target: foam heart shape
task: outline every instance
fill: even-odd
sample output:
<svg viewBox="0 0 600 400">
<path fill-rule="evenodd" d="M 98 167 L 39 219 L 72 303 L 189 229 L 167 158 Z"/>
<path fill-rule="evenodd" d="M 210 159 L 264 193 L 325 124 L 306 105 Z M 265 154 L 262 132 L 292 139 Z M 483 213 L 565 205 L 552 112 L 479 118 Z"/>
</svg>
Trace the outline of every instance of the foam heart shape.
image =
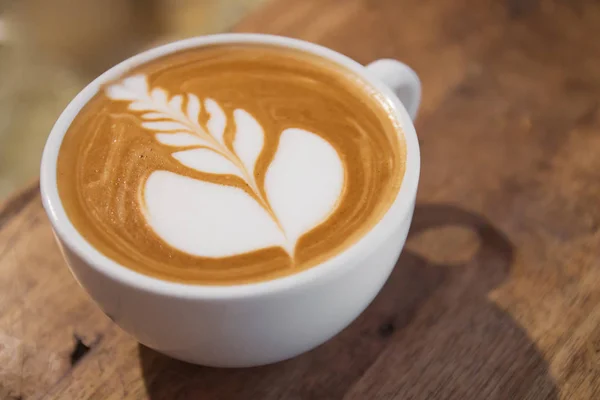
<svg viewBox="0 0 600 400">
<path fill-rule="evenodd" d="M 293 255 L 296 243 L 300 236 L 315 227 L 331 213 L 341 193 L 343 172 L 341 162 L 334 149 L 325 141 L 312 133 L 297 129 L 289 129 L 282 133 L 278 150 L 267 172 L 265 186 L 268 200 L 276 216 L 277 221 L 253 198 L 241 188 L 202 181 L 164 171 L 154 171 L 146 182 L 144 193 L 147 221 L 153 229 L 165 242 L 178 249 L 194 255 L 208 257 L 223 257 L 279 245 Z"/>
</svg>

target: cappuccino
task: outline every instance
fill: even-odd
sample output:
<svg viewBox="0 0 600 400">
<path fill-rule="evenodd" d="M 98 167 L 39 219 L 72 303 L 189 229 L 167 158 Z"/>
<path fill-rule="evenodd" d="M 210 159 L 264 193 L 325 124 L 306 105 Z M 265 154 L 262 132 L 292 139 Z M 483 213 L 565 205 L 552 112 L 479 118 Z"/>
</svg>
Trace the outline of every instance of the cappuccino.
<svg viewBox="0 0 600 400">
<path fill-rule="evenodd" d="M 229 285 L 258 282 L 289 275 L 317 265 L 349 248 L 377 224 L 398 195 L 405 168 L 404 138 L 386 99 L 357 75 L 328 60 L 298 50 L 255 44 L 206 46 L 170 54 L 137 67 L 107 85 L 86 104 L 70 124 L 58 154 L 57 179 L 59 194 L 69 219 L 85 239 L 98 250 L 125 267 L 162 280 L 205 285 Z"/>
</svg>

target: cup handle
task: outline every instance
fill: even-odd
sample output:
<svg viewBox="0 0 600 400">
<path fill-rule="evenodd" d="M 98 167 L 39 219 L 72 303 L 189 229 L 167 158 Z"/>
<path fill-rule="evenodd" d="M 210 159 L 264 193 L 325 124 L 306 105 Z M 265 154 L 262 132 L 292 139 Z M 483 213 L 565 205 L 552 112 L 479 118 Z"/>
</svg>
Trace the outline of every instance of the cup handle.
<svg viewBox="0 0 600 400">
<path fill-rule="evenodd" d="M 416 117 L 420 103 L 421 97 L 421 84 L 418 76 L 413 69 L 401 62 L 391 59 L 380 59 L 371 63 L 366 66 L 367 70 L 389 87 L 400 100 L 408 112 L 413 121 Z"/>
</svg>

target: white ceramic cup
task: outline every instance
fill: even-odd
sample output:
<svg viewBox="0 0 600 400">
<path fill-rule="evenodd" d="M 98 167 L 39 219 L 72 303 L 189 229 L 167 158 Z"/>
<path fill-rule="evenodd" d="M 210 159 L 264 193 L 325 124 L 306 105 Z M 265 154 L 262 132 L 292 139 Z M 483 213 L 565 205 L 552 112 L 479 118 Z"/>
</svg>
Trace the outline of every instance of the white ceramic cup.
<svg viewBox="0 0 600 400">
<path fill-rule="evenodd" d="M 420 82 L 413 70 L 398 61 L 379 60 L 365 67 L 337 52 L 308 42 L 277 36 L 253 34 L 220 34 L 189 39 L 165 45 L 134 56 L 109 70 L 84 88 L 67 107 L 53 127 L 44 150 L 41 168 L 41 188 L 43 203 L 62 251 L 75 278 L 107 315 L 144 345 L 175 358 L 203 365 L 232 367 L 253 366 L 280 361 L 310 350 L 331 338 L 351 323 L 375 297 L 393 269 L 403 248 L 412 218 L 420 169 L 420 157 L 417 137 L 412 122 L 420 102 Z M 258 283 L 232 286 L 206 286 L 169 282 L 150 277 L 126 268 L 104 255 L 87 242 L 68 219 L 57 191 L 57 159 L 62 140 L 70 124 L 81 109 L 100 89 L 103 84 L 121 76 L 133 67 L 164 55 L 186 49 L 200 47 L 217 43 L 261 43 L 298 49 L 324 57 L 362 76 L 387 99 L 401 127 L 399 134 L 407 144 L 406 171 L 399 194 L 388 211 L 376 226 L 350 248 L 317 266 L 290 276 Z"/>
</svg>

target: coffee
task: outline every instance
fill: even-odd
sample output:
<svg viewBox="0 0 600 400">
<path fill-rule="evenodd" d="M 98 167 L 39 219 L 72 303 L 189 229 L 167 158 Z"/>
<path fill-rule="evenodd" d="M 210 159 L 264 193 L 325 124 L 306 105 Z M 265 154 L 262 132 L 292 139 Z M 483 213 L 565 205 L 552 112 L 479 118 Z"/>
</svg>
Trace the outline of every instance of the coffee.
<svg viewBox="0 0 600 400">
<path fill-rule="evenodd" d="M 405 170 L 405 149 L 397 121 L 391 116 L 389 103 L 357 75 L 321 57 L 296 50 L 264 45 L 216 45 L 177 52 L 141 65 L 106 86 L 86 104 L 72 122 L 64 138 L 58 157 L 57 178 L 59 193 L 69 219 L 86 240 L 104 254 L 128 268 L 160 279 L 194 284 L 227 285 L 263 281 L 289 275 L 322 263 L 353 245 L 380 220 L 395 199 Z"/>
</svg>

